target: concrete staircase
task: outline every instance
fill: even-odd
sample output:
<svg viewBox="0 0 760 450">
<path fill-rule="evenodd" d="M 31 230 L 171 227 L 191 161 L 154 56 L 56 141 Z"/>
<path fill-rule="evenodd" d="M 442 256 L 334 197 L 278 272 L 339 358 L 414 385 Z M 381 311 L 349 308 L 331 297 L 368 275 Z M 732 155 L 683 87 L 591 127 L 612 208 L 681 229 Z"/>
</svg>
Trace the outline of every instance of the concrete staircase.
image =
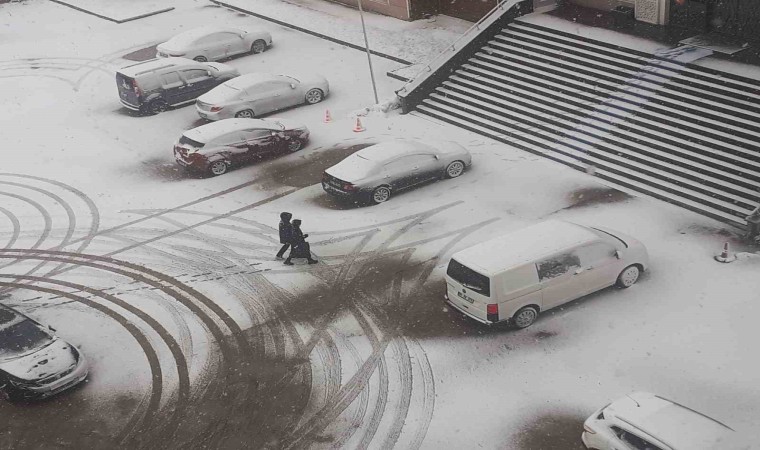
<svg viewBox="0 0 760 450">
<path fill-rule="evenodd" d="M 760 203 L 760 81 L 720 72 L 681 62 L 678 55 L 692 48 L 677 49 L 658 55 L 646 54 L 517 20 L 506 26 L 433 89 L 413 110 L 413 114 L 452 124 L 593 174 L 609 184 L 655 197 L 739 226 L 745 225 L 744 217 Z"/>
</svg>

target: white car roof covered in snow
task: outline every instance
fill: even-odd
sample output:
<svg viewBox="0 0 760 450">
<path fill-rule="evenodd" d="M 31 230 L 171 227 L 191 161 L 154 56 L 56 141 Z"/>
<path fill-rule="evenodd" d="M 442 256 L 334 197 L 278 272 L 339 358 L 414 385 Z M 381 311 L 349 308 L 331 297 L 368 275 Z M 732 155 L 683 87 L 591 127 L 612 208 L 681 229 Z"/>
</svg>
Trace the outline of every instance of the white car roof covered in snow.
<svg viewBox="0 0 760 450">
<path fill-rule="evenodd" d="M 164 43 L 163 45 L 174 48 L 179 48 L 191 45 L 198 39 L 211 34 L 221 32 L 228 32 L 238 34 L 244 33 L 245 31 L 229 27 L 209 26 L 204 26 L 185 31 L 174 36 Z"/>
<path fill-rule="evenodd" d="M 405 154 L 409 154 L 421 152 L 434 154 L 437 153 L 436 149 L 417 141 L 407 140 L 396 140 L 385 142 L 367 147 L 357 152 L 352 156 L 356 155 L 364 159 L 380 163 Z"/>
<path fill-rule="evenodd" d="M 286 79 L 292 79 L 290 77 L 268 73 L 247 73 L 234 78 L 222 84 L 237 89 L 242 89 L 244 90 L 254 85 L 262 82 Z"/>
<path fill-rule="evenodd" d="M 175 57 L 168 58 L 158 58 L 135 64 L 122 68 L 117 72 L 129 77 L 134 77 L 140 74 L 162 68 L 166 67 L 170 67 L 187 64 L 199 64 L 196 62 L 187 58 Z"/>
<path fill-rule="evenodd" d="M 671 447 L 678 450 L 698 450 L 731 449 L 740 448 L 733 445 L 737 443 L 735 434 L 731 428 L 711 418 L 691 409 L 651 393 L 638 392 L 617 400 L 607 407 L 604 412 L 631 426 L 635 429 L 643 431 Z"/>
<path fill-rule="evenodd" d="M 231 132 L 250 129 L 258 129 L 283 130 L 276 121 L 261 119 L 254 119 L 232 118 L 216 121 L 184 132 L 183 135 L 197 142 L 206 143 L 218 137 Z"/>
<path fill-rule="evenodd" d="M 484 275 L 493 276 L 505 270 L 531 262 L 553 253 L 581 244 L 601 239 L 595 232 L 583 226 L 568 222 L 556 220 L 550 220 L 501 236 L 455 253 L 452 258 L 464 265 Z"/>
</svg>

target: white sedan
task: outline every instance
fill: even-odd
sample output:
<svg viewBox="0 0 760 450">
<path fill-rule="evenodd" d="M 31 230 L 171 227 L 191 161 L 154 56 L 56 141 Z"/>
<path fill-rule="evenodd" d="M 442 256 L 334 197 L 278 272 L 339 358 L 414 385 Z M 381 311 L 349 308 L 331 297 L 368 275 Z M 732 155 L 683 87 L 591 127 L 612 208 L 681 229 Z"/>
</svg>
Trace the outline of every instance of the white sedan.
<svg viewBox="0 0 760 450">
<path fill-rule="evenodd" d="M 209 26 L 188 30 L 173 37 L 167 41 L 157 46 L 157 58 L 182 57 L 202 62 L 218 60 L 241 54 L 264 52 L 272 43 L 272 39 L 270 33 L 263 31 L 246 31 L 233 28 Z"/>
<path fill-rule="evenodd" d="M 323 100 L 329 94 L 329 84 L 325 78 L 315 74 L 291 76 L 260 73 L 253 73 L 240 76 L 221 84 L 207 93 L 199 97 L 196 102 L 196 108 L 199 115 L 203 118 L 210 120 L 217 120 L 229 118 L 253 118 L 271 112 L 303 104 L 314 104 Z"/>
</svg>

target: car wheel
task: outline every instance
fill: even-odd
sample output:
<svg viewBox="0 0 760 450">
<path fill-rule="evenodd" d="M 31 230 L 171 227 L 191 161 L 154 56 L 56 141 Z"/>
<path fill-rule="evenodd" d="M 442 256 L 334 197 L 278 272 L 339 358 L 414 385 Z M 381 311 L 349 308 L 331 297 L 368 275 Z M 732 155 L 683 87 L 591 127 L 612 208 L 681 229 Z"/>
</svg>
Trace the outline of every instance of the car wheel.
<svg viewBox="0 0 760 450">
<path fill-rule="evenodd" d="M 372 192 L 371 200 L 372 200 L 374 204 L 378 204 L 383 203 L 390 199 L 391 195 L 391 191 L 389 187 L 385 186 L 381 186 L 377 188 Z"/>
<path fill-rule="evenodd" d="M 199 55 L 201 56 L 197 56 L 194 58 L 192 59 L 198 62 L 208 62 L 208 60 L 205 56 Z"/>
<path fill-rule="evenodd" d="M 632 265 L 625 268 L 619 275 L 617 279 L 616 285 L 621 288 L 628 288 L 635 284 L 638 279 L 640 275 L 640 268 L 636 265 Z"/>
<path fill-rule="evenodd" d="M 249 109 L 248 109 L 237 112 L 235 115 L 236 118 L 254 118 L 255 116 L 253 111 Z"/>
<path fill-rule="evenodd" d="M 290 139 L 287 144 L 287 150 L 290 152 L 295 152 L 299 150 L 303 147 L 303 142 L 299 139 Z"/>
<path fill-rule="evenodd" d="M 445 172 L 445 178 L 455 178 L 459 176 L 463 173 L 465 168 L 465 164 L 461 161 L 457 160 L 452 162 L 446 167 Z"/>
<path fill-rule="evenodd" d="M 266 44 L 264 40 L 255 40 L 252 44 L 251 49 L 251 53 L 253 54 L 257 54 L 263 52 L 266 48 Z"/>
<path fill-rule="evenodd" d="M 149 114 L 154 115 L 166 111 L 168 105 L 166 101 L 162 99 L 156 99 L 151 101 L 149 105 L 147 110 Z"/>
<path fill-rule="evenodd" d="M 526 306 L 517 311 L 513 317 L 512 321 L 515 327 L 521 329 L 526 328 L 534 323 L 538 316 L 539 312 L 535 307 L 531 306 Z"/>
<path fill-rule="evenodd" d="M 218 160 L 210 164 L 209 171 L 211 175 L 216 176 L 222 175 L 227 172 L 228 166 L 226 162 L 222 160 Z"/>
<path fill-rule="evenodd" d="M 314 88 L 308 91 L 305 96 L 305 100 L 307 104 L 315 104 L 321 102 L 323 99 L 324 93 L 319 89 Z"/>
</svg>

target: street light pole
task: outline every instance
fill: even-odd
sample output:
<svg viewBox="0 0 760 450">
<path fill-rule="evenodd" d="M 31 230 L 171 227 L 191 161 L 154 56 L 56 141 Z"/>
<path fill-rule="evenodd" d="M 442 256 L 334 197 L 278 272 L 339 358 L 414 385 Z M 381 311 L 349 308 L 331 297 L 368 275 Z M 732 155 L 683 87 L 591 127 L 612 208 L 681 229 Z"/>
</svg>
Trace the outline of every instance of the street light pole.
<svg viewBox="0 0 760 450">
<path fill-rule="evenodd" d="M 371 53 L 369 49 L 367 34 L 363 15 L 362 0 L 358 0 L 358 9 L 359 7 L 361 21 L 365 44 L 366 53 L 367 53 L 369 69 L 374 93 L 375 103 L 378 104 L 379 102 L 373 68 L 371 58 Z"/>
</svg>

